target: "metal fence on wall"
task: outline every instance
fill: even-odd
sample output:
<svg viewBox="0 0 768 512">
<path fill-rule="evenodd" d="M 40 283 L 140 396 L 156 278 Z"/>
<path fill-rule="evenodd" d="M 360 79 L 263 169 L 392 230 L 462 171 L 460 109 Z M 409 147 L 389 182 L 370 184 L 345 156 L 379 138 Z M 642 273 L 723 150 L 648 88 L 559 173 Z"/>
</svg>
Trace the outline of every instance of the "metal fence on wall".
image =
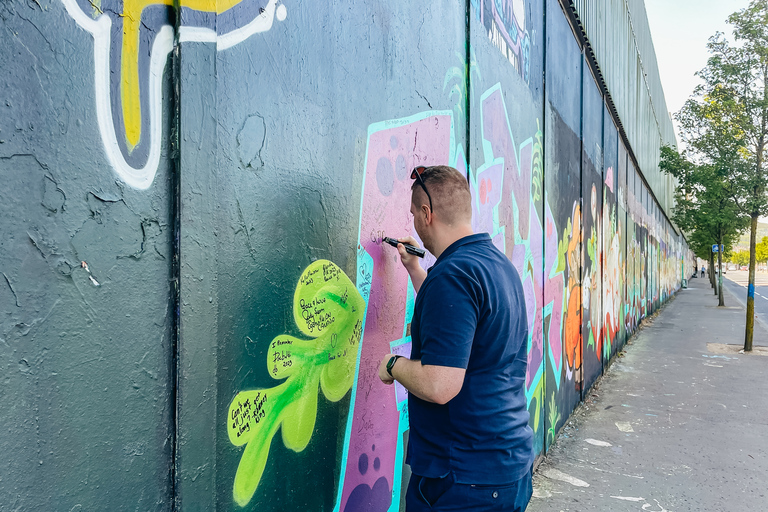
<svg viewBox="0 0 768 512">
<path fill-rule="evenodd" d="M 660 145 L 677 145 L 673 125 L 668 112 L 659 74 L 655 50 L 643 0 L 608 0 L 597 2 L 589 0 L 572 0 L 568 2 L 573 8 L 594 52 L 609 91 L 643 176 L 667 215 L 671 215 L 675 182 L 672 177 L 661 173 L 658 168 Z"/>
</svg>

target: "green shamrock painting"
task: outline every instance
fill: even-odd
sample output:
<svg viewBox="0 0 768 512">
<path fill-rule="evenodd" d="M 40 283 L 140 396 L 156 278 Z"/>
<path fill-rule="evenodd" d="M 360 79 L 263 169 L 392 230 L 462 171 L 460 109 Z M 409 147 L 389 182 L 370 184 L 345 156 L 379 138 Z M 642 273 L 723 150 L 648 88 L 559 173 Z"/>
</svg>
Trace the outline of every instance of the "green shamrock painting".
<svg viewBox="0 0 768 512">
<path fill-rule="evenodd" d="M 235 476 L 233 494 L 235 501 L 244 507 L 251 499 L 260 481 L 268 458 L 271 441 L 280 428 L 285 447 L 298 452 L 304 450 L 310 441 L 317 416 L 318 386 L 329 401 L 336 402 L 348 393 L 353 383 L 363 329 L 365 301 L 347 275 L 335 264 L 326 260 L 317 260 L 307 267 L 300 277 L 293 299 L 293 316 L 299 330 L 305 338 L 282 335 L 276 337 L 270 342 L 266 360 L 267 368 L 272 378 L 283 381 L 273 388 L 239 392 L 230 405 L 227 418 L 228 434 L 232 444 L 245 447 Z"/>
</svg>

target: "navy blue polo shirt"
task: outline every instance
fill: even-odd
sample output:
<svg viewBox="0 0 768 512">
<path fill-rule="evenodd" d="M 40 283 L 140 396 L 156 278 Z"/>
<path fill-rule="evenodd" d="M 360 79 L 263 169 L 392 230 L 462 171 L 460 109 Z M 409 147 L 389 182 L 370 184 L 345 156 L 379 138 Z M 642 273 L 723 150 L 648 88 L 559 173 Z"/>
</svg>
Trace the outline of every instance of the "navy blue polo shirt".
<svg viewBox="0 0 768 512">
<path fill-rule="evenodd" d="M 416 475 L 437 478 L 453 472 L 457 482 L 469 484 L 503 484 L 515 482 L 527 472 L 533 461 L 532 438 L 525 394 L 528 332 L 524 293 L 519 275 L 509 260 L 493 245 L 488 233 L 469 235 L 457 241 L 443 252 L 430 270 L 417 295 L 411 327 L 412 358 L 428 365 L 464 368 L 466 372 L 461 392 L 445 405 L 431 403 L 409 394 L 410 435 L 406 461 Z"/>
</svg>

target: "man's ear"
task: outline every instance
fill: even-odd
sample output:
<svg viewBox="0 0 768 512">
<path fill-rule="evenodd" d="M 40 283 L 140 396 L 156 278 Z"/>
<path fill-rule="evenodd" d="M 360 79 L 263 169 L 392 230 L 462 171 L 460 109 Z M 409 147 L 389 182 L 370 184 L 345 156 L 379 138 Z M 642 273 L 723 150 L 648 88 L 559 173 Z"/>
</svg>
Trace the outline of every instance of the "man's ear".
<svg viewBox="0 0 768 512">
<path fill-rule="evenodd" d="M 430 223 L 432 219 L 433 213 L 430 208 L 426 205 L 422 205 L 421 208 L 421 212 L 424 216 L 425 217 L 425 221 L 428 225 Z"/>
</svg>

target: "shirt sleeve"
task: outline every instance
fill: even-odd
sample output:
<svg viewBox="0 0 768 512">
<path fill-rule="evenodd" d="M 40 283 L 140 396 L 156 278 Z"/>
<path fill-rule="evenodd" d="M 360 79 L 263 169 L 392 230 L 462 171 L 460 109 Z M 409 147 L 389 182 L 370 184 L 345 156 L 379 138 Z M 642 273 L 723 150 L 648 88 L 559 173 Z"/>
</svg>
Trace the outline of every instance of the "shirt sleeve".
<svg viewBox="0 0 768 512">
<path fill-rule="evenodd" d="M 419 323 L 419 332 L 421 343 L 421 364 L 428 365 L 467 368 L 479 316 L 479 299 L 476 286 L 468 278 L 451 275 L 440 275 L 429 284 L 422 298 L 424 302 Z"/>
</svg>

